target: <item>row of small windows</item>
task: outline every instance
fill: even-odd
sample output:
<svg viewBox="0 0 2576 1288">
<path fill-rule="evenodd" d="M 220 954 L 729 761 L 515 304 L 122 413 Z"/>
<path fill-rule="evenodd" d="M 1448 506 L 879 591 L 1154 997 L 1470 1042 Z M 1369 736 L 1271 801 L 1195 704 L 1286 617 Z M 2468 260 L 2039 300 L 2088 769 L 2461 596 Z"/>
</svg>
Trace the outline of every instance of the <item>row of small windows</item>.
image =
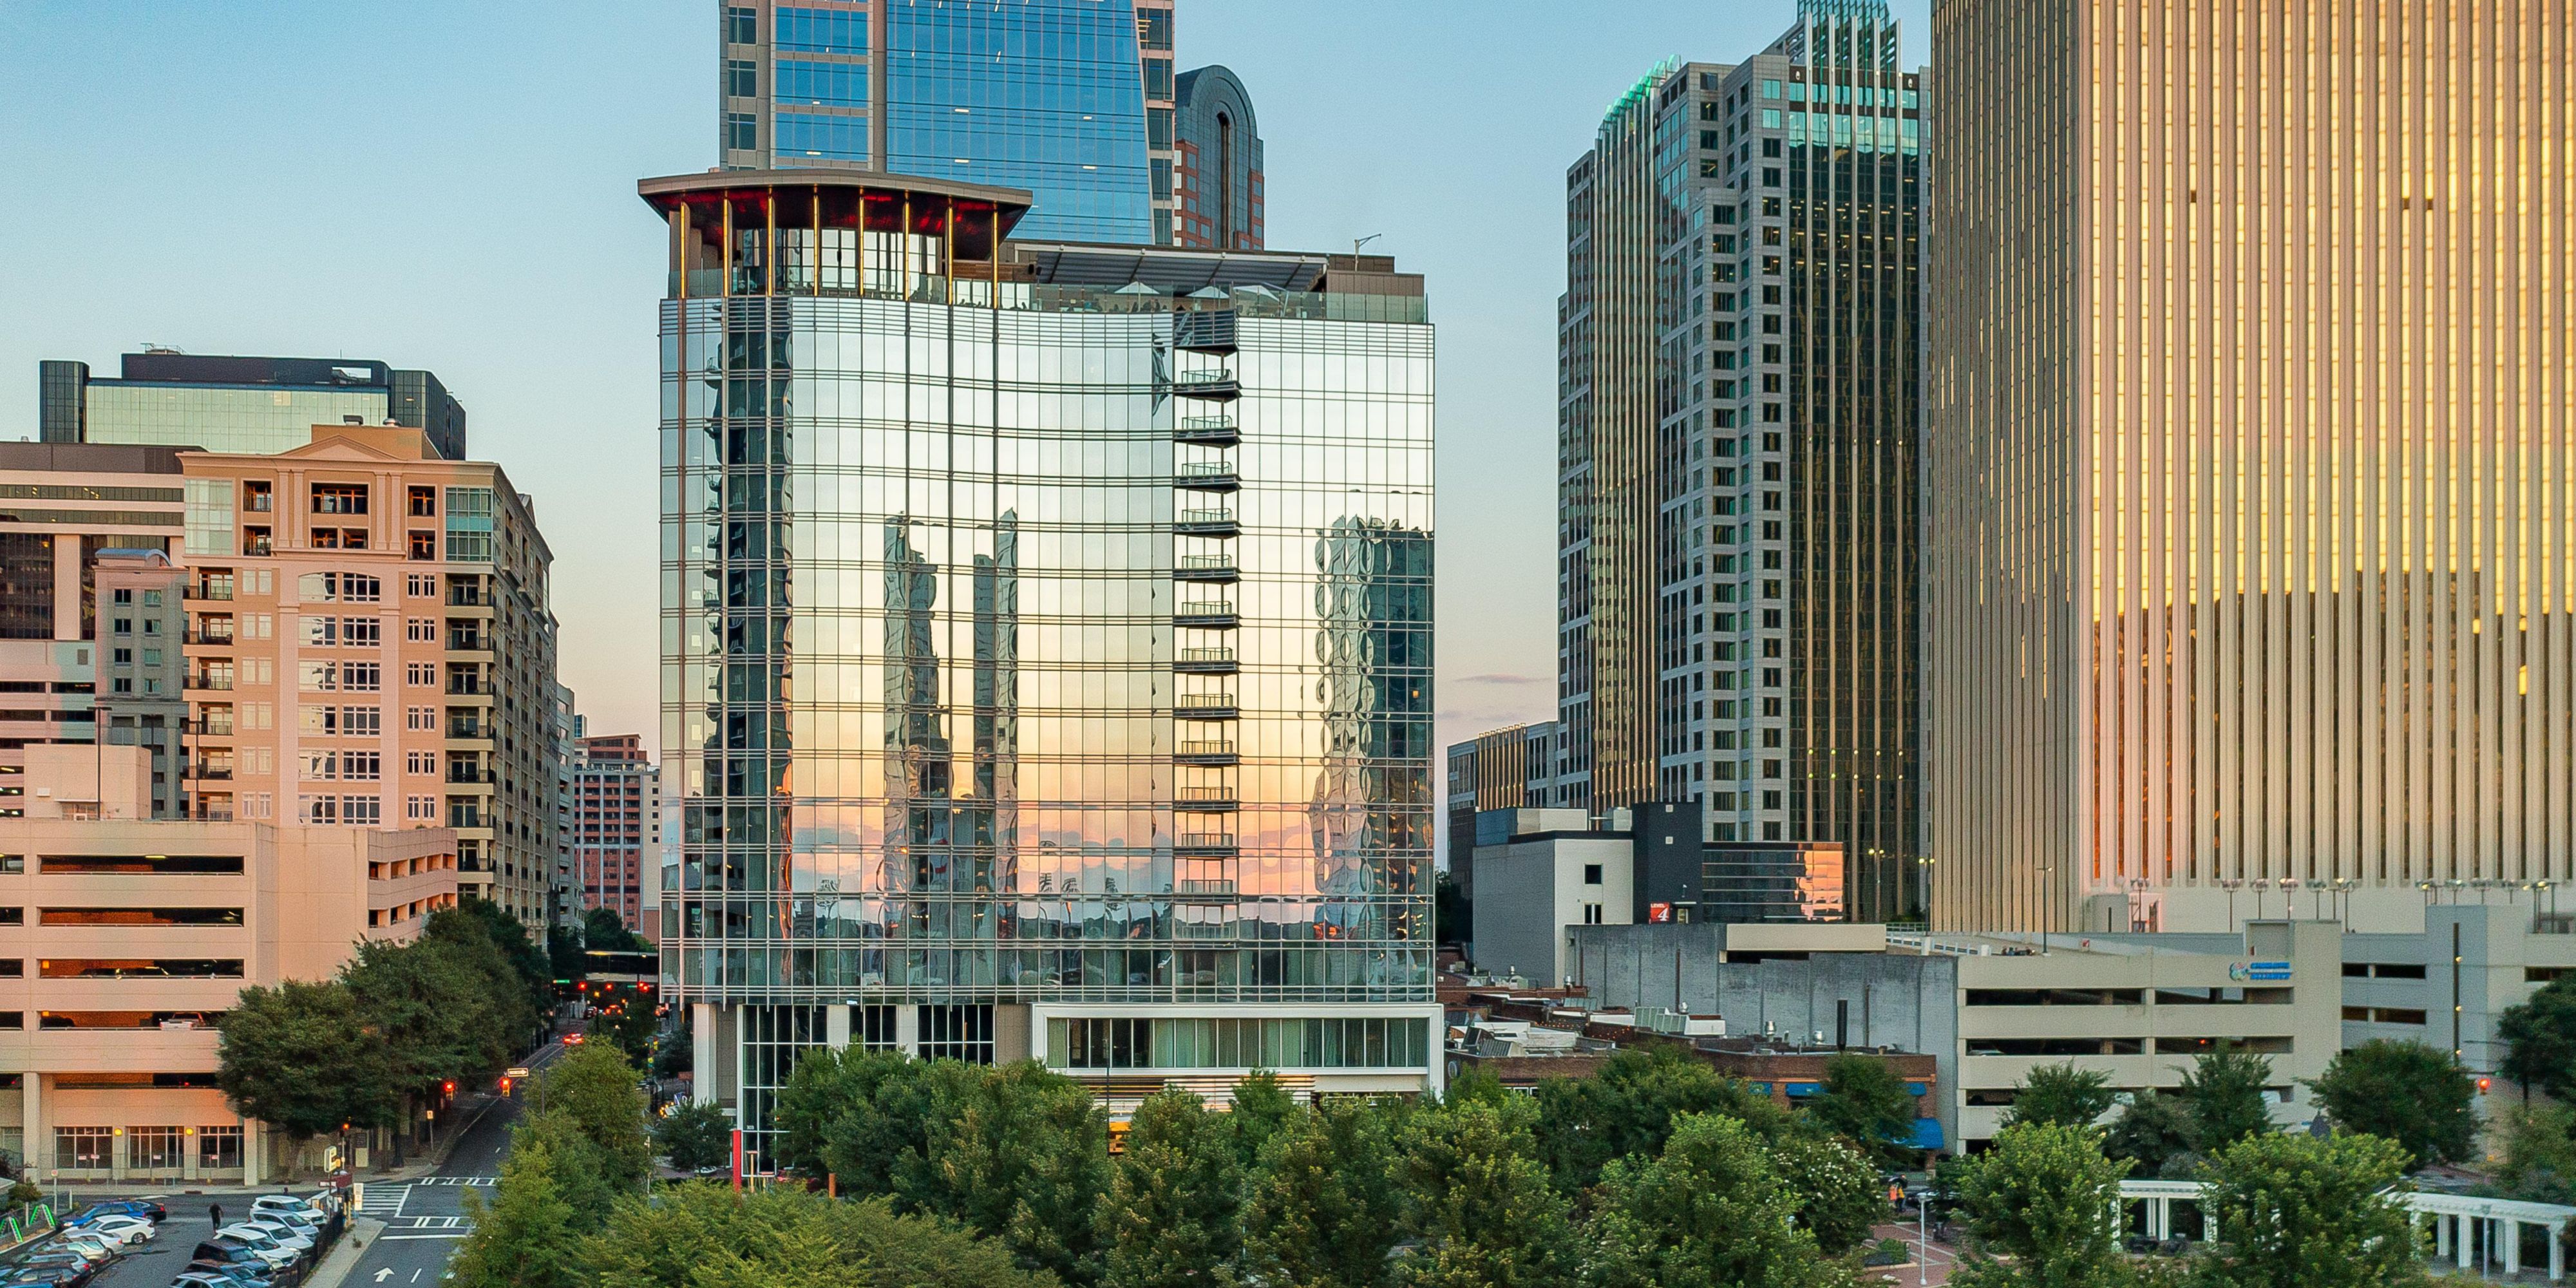
<svg viewBox="0 0 2576 1288">
<path fill-rule="evenodd" d="M 1099 1069 L 1263 1068 L 1268 1069 L 1421 1067 L 1428 1058 L 1427 1021 L 1417 1018 L 1180 1018 L 1050 1019 L 1047 1063 L 1054 1068 Z"/>
</svg>

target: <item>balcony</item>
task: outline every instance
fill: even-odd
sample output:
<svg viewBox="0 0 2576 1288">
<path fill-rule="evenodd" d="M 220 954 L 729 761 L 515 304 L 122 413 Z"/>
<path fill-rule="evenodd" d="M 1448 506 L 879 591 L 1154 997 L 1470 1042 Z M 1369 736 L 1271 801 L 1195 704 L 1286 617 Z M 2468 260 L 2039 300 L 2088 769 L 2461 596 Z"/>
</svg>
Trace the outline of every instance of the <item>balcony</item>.
<svg viewBox="0 0 2576 1288">
<path fill-rule="evenodd" d="M 1184 509 L 1178 512 L 1174 529 L 1178 535 L 1229 538 L 1240 535 L 1240 527 L 1236 513 L 1230 509 Z"/>
<path fill-rule="evenodd" d="M 1183 462 L 1175 477 L 1175 486 L 1187 490 L 1217 493 L 1231 493 L 1239 490 L 1240 480 L 1236 467 L 1231 461 Z"/>
<path fill-rule="evenodd" d="M 1175 855 L 1194 857 L 1231 857 L 1239 851 L 1235 834 L 1224 832 L 1193 833 L 1179 833 L 1176 839 Z"/>
<path fill-rule="evenodd" d="M 1178 718 L 1191 720 L 1228 721 L 1239 718 L 1239 710 L 1235 696 L 1231 694 L 1182 694 L 1175 699 L 1175 713 Z"/>
<path fill-rule="evenodd" d="M 1215 447 L 1233 447 L 1240 443 L 1240 435 L 1236 420 L 1229 415 L 1183 417 L 1178 420 L 1174 433 L 1175 442 Z"/>
<path fill-rule="evenodd" d="M 228 629 L 220 632 L 192 630 L 183 634 L 183 642 L 188 645 L 230 647 L 236 642 L 236 636 Z"/>
<path fill-rule="evenodd" d="M 193 602 L 231 602 L 234 598 L 234 591 L 231 584 L 201 583 L 183 588 L 183 600 Z"/>
<path fill-rule="evenodd" d="M 180 721 L 177 727 L 184 735 L 205 737 L 233 737 L 235 732 L 233 722 L 228 718 L 220 721 L 208 720 Z"/>
<path fill-rule="evenodd" d="M 1176 807 L 1184 811 L 1227 813 L 1239 809 L 1238 789 L 1230 785 L 1213 786 L 1182 786 L 1176 794 Z"/>
<path fill-rule="evenodd" d="M 486 720 L 464 719 L 451 718 L 446 728 L 446 737 L 453 739 L 490 739 L 496 736 L 494 723 Z"/>
<path fill-rule="evenodd" d="M 1175 762 L 1184 765 L 1211 766 L 1231 766 L 1239 763 L 1240 758 L 1233 740 L 1196 740 L 1179 742 L 1175 757 Z"/>
<path fill-rule="evenodd" d="M 213 765 L 189 765 L 182 776 L 189 781 L 228 782 L 233 779 L 234 771 L 230 764 L 217 766 Z"/>
<path fill-rule="evenodd" d="M 446 648 L 451 651 L 491 651 L 494 647 L 493 637 L 489 632 L 475 631 L 451 631 L 447 637 Z"/>
<path fill-rule="evenodd" d="M 494 607 L 495 598 L 488 586 L 480 585 L 453 584 L 448 587 L 446 602 L 449 606 L 462 607 Z"/>
<path fill-rule="evenodd" d="M 453 765 L 446 770 L 445 781 L 451 784 L 490 784 L 496 781 L 492 772 L 488 769 L 473 766 Z"/>
<path fill-rule="evenodd" d="M 1232 901 L 1239 897 L 1239 881 L 1232 879 L 1204 879 L 1182 879 L 1175 882 L 1175 896 L 1184 899 L 1208 899 Z"/>
<path fill-rule="evenodd" d="M 457 696 L 489 696 L 493 691 L 493 686 L 482 676 L 469 674 L 451 674 L 447 679 L 446 694 Z"/>
<path fill-rule="evenodd" d="M 1234 674 L 1240 669 L 1235 650 L 1230 647 L 1209 647 L 1205 648 L 1182 648 L 1175 659 L 1175 672 L 1187 674 Z"/>
<path fill-rule="evenodd" d="M 1208 354 L 1229 355 L 1237 351 L 1237 313 L 1231 308 L 1192 311 L 1176 314 L 1174 321 L 1174 344 L 1179 350 Z"/>
<path fill-rule="evenodd" d="M 1174 390 L 1180 397 L 1218 401 L 1232 401 L 1240 397 L 1242 389 L 1234 372 L 1218 369 L 1204 369 L 1179 373 L 1174 382 Z"/>
<path fill-rule="evenodd" d="M 185 678 L 184 688 L 194 691 L 231 691 L 234 687 L 234 679 L 231 675 L 190 674 Z"/>
<path fill-rule="evenodd" d="M 1175 606 L 1175 623 L 1181 626 L 1206 629 L 1232 629 L 1239 625 L 1239 617 L 1233 604 L 1228 600 L 1184 602 Z"/>
<path fill-rule="evenodd" d="M 1176 580 L 1187 582 L 1230 584 L 1239 581 L 1239 570 L 1230 555 L 1185 555 L 1178 561 L 1174 573 Z"/>
</svg>

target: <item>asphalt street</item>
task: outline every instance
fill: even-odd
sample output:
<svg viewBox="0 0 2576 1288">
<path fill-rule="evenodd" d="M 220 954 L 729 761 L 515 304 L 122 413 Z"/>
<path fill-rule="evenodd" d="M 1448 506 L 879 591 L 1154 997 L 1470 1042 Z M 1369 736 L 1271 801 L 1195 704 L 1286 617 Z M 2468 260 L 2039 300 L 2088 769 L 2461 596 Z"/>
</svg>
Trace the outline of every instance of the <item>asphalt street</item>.
<svg viewBox="0 0 2576 1288">
<path fill-rule="evenodd" d="M 516 1100 L 495 1100 L 470 1123 L 436 1174 L 407 1181 L 364 1182 L 359 1215 L 385 1221 L 386 1228 L 368 1242 L 344 1284 L 351 1288 L 361 1285 L 437 1285 L 458 1241 L 468 1232 L 461 1203 L 466 1190 L 479 1188 L 487 1198 L 508 1148 L 510 1127 L 518 1118 Z M 128 1193 L 82 1190 L 73 1204 L 111 1197 L 142 1197 L 163 1201 L 169 1212 L 155 1239 L 112 1265 L 94 1281 L 94 1288 L 166 1288 L 198 1243 L 213 1231 L 210 1208 L 220 1206 L 229 1219 L 237 1220 L 250 1209 L 248 1195 L 184 1195 L 138 1189 Z M 532 1067 L 542 1067 L 561 1054 L 561 1047 L 551 1044 L 529 1060 Z"/>
</svg>

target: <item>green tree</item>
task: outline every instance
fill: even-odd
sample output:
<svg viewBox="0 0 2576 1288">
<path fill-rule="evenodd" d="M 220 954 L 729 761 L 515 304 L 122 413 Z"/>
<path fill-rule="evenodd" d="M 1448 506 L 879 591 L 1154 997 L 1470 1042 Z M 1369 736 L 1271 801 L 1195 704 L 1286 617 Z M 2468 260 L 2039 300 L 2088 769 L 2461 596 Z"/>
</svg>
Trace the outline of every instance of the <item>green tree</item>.
<svg viewBox="0 0 2576 1288">
<path fill-rule="evenodd" d="M 1404 1197 L 1394 1183 L 1393 1115 L 1351 1097 L 1328 1098 L 1290 1117 L 1263 1145 L 1246 1204 L 1245 1269 L 1274 1288 L 1377 1288 L 1387 1280 L 1389 1253 L 1398 1237 Z"/>
<path fill-rule="evenodd" d="M 1563 1192 L 1577 1194 L 1596 1184 L 1606 1163 L 1625 1156 L 1659 1154 L 1680 1115 L 1712 1112 L 1741 1119 L 1767 1134 L 1784 1120 L 1770 1100 L 1692 1056 L 1659 1044 L 1650 1048 L 1628 1047 L 1613 1054 L 1591 1078 L 1548 1078 L 1536 1088 L 1537 1119 L 1533 1130 L 1537 1154 Z M 1477 1084 L 1464 1079 L 1451 1088 L 1450 1101 L 1482 1096 Z M 1495 1097 L 1506 1097 L 1498 1082 L 1491 1084 Z"/>
<path fill-rule="evenodd" d="M 503 1161 L 494 1195 L 487 1203 L 479 1192 L 468 1188 L 460 1200 L 471 1231 L 451 1261 L 452 1288 L 573 1288 L 583 1282 L 577 1262 L 581 1242 L 574 1206 L 561 1195 L 556 1179 L 557 1158 L 547 1142 L 524 1132 L 515 1134 L 510 1155 Z"/>
<path fill-rule="evenodd" d="M 547 927 L 545 952 L 548 961 L 550 998 L 560 995 L 569 996 L 587 979 L 586 949 L 582 934 L 574 927 L 557 924 Z"/>
<path fill-rule="evenodd" d="M 838 1084 L 843 1091 L 864 1090 L 863 1097 L 831 1112 L 820 1122 L 820 1160 L 825 1173 L 837 1177 L 842 1192 L 861 1196 L 880 1194 L 891 1197 L 898 1212 L 946 1211 L 944 1201 L 931 1196 L 937 1179 L 928 1162 L 933 1125 L 951 1117 L 986 1073 L 982 1068 L 948 1060 L 916 1061 L 888 1051 L 875 1062 L 843 1063 L 850 1080 Z M 802 1060 L 790 1080 L 792 1088 L 807 1066 L 823 1054 L 815 1051 Z"/>
<path fill-rule="evenodd" d="M 2020 1083 L 2013 1103 L 2004 1116 L 2004 1126 L 2027 1122 L 2079 1127 L 2093 1126 L 2118 1103 L 2118 1094 L 2111 1089 L 2107 1072 L 2077 1068 L 2070 1060 L 2067 1064 L 2034 1068 Z"/>
<path fill-rule="evenodd" d="M 478 963 L 498 962 L 491 972 L 495 988 L 507 994 L 505 1013 L 520 1025 L 501 1036 L 507 1044 L 524 1048 L 555 1003 L 545 945 L 531 939 L 525 926 L 495 903 L 479 898 L 467 898 L 456 906 L 433 913 L 424 924 L 422 939 L 467 948 Z M 487 957 L 478 949 L 488 949 L 495 957 Z"/>
<path fill-rule="evenodd" d="M 1197 1094 L 1172 1086 L 1142 1101 L 1133 1117 L 1108 1191 L 1099 1198 L 1096 1222 L 1103 1249 L 1103 1284 L 1111 1288 L 1178 1288 L 1235 1283 L 1239 1249 L 1242 1172 L 1227 1123 L 1207 1110 Z"/>
<path fill-rule="evenodd" d="M 2198 1128 L 2188 1104 L 2177 1096 L 2148 1088 L 2134 1092 L 2109 1129 L 2104 1146 L 2111 1157 L 2129 1162 L 2135 1174 L 2145 1177 L 2176 1177 L 2197 1162 Z"/>
<path fill-rule="evenodd" d="M 2529 999 L 2504 1011 L 2498 1018 L 2498 1034 L 2509 1046 L 2501 1071 L 2518 1082 L 2527 1095 L 2535 1088 L 2558 1100 L 2576 1100 L 2576 976 L 2562 975 L 2537 990 Z"/>
<path fill-rule="evenodd" d="M 2197 1147 L 2206 1156 L 2248 1137 L 2273 1131 L 2273 1122 L 2263 1092 L 2274 1076 L 2269 1058 L 2223 1042 L 2218 1047 L 2199 1056 L 2186 1072 L 2177 1093 L 2188 1104 L 2194 1124 Z"/>
<path fill-rule="evenodd" d="M 715 1103 L 694 1100 L 681 1102 L 671 1113 L 658 1120 L 653 1128 L 654 1144 L 664 1153 L 670 1167 L 686 1174 L 722 1166 L 730 1162 L 732 1119 Z"/>
<path fill-rule="evenodd" d="M 2325 1140 L 2303 1134 L 2262 1133 L 2246 1137 L 2209 1156 L 2207 1208 L 2217 1220 L 2219 1240 L 2200 1263 L 2198 1280 L 2211 1288 L 2381 1288 L 2421 1283 L 2419 1252 L 2407 1210 L 2398 1203 L 2408 1152 L 2396 1142 L 2373 1136 L 2339 1134 Z"/>
<path fill-rule="evenodd" d="M 2476 1153 L 2475 1082 L 2451 1055 L 2419 1041 L 2374 1039 L 2336 1054 L 2322 1077 L 2307 1083 L 2330 1118 L 2341 1129 L 2393 1139 L 2408 1151 L 2413 1161 L 2409 1171 L 2431 1164 L 2467 1161 Z"/>
<path fill-rule="evenodd" d="M 2098 1129 L 2028 1122 L 2001 1130 L 1987 1152 L 1964 1160 L 1955 1168 L 1957 1196 L 1974 1236 L 1973 1255 L 1950 1282 L 1980 1288 L 2111 1288 L 2131 1282 L 2112 1213 L 2126 1165 L 2104 1156 Z"/>
<path fill-rule="evenodd" d="M 1576 1268 L 1567 1203 L 1538 1159 L 1530 1132 L 1531 1107 L 1519 1098 L 1493 1099 L 1454 1100 L 1409 1116 L 1399 1174 L 1412 1200 L 1405 1225 L 1419 1245 L 1395 1264 L 1395 1281 L 1407 1288 L 1561 1288 L 1574 1282 Z"/>
<path fill-rule="evenodd" d="M 1899 1166 L 1910 1164 L 1920 1153 L 1909 1144 L 1918 1116 L 1918 1101 L 1891 1062 L 1853 1054 L 1842 1054 L 1827 1060 L 1820 1094 L 1811 1099 L 1805 1109 L 1820 1125 L 1861 1147 L 1878 1163 Z"/>
<path fill-rule="evenodd" d="M 561 1059 L 539 1073 L 532 1099 L 547 1114 L 566 1114 L 578 1125 L 581 1134 L 600 1149 L 602 1164 L 611 1183 L 621 1190 L 635 1188 L 649 1173 L 654 1152 L 647 1134 L 645 1097 L 636 1085 L 640 1074 L 615 1048 L 585 1044 L 568 1050 Z"/>
<path fill-rule="evenodd" d="M 1248 1171 L 1254 1167 L 1265 1143 L 1301 1110 L 1293 1096 L 1270 1070 L 1257 1070 L 1234 1086 L 1228 1118 L 1239 1162 Z"/>
<path fill-rule="evenodd" d="M 2507 1107 L 2497 1118 L 2494 1130 L 2502 1148 L 2497 1177 L 2507 1196 L 2519 1200 L 2576 1206 L 2576 1106 L 2546 1103 Z"/>
<path fill-rule="evenodd" d="M 942 1216 L 1003 1240 L 1024 1262 L 1075 1280 L 1088 1280 L 1096 1263 L 1095 1208 L 1109 1181 L 1106 1120 L 1087 1087 L 1028 1061 L 992 1068 L 951 1061 L 929 1061 L 886 1072 L 865 1109 L 843 1115 L 825 1129 L 824 1158 L 848 1189 L 855 1176 L 866 1186 L 884 1178 L 898 1211 Z"/>
<path fill-rule="evenodd" d="M 396 1087 L 415 1104 L 434 1100 L 449 1080 L 468 1085 L 500 1072 L 514 1052 L 508 1037 L 508 995 L 494 996 L 487 973 L 473 958 L 489 949 L 426 939 L 408 944 L 365 942 L 341 973 L 371 1029 L 384 1036 L 389 1073 Z"/>
<path fill-rule="evenodd" d="M 855 1046 L 840 1049 L 824 1048 L 803 1052 L 777 1098 L 773 1112 L 775 1160 L 780 1169 L 820 1180 L 833 1172 L 824 1155 L 825 1131 L 845 1115 L 871 1113 L 878 1085 L 890 1076 L 908 1076 L 912 1062 L 900 1051 L 868 1050 Z M 871 1175 L 844 1173 L 838 1178 L 842 1187 L 860 1194 L 891 1194 L 891 1177 L 884 1174 L 887 1161 L 880 1153 L 868 1160 L 876 1164 Z M 918 1147 L 920 1131 L 912 1131 L 907 1142 Z"/>
<path fill-rule="evenodd" d="M 590 952 L 617 952 L 634 953 L 651 951 L 653 946 L 627 926 L 614 909 L 593 906 L 584 913 L 580 936 L 584 949 Z"/>
<path fill-rule="evenodd" d="M 1866 1154 L 1837 1136 L 1817 1130 L 1791 1130 L 1778 1133 L 1771 1145 L 1773 1163 L 1795 1204 L 1798 1225 L 1811 1233 L 1825 1254 L 1839 1255 L 1862 1245 L 1869 1238 L 1872 1227 L 1890 1215 L 1879 1171 Z"/>
<path fill-rule="evenodd" d="M 384 1040 L 367 1022 L 356 998 L 345 984 L 286 981 L 275 987 L 244 988 L 219 1025 L 217 1082 L 235 1111 L 270 1124 L 298 1141 L 339 1132 L 343 1125 L 366 1128 L 399 1123 L 399 1101 Z"/>
<path fill-rule="evenodd" d="M 1847 1268 L 1824 1259 L 1813 1235 L 1794 1222 L 1798 1205 L 1762 1141 L 1739 1120 L 1713 1115 L 1683 1116 L 1659 1157 L 1618 1159 L 1605 1169 L 1600 1201 L 1587 1230 L 1586 1244 L 1595 1250 L 1588 1281 L 1606 1288 L 1661 1285 L 1726 1285 L 1730 1288 L 1819 1288 L 1856 1282 Z"/>
<path fill-rule="evenodd" d="M 606 1149 L 589 1138 L 579 1120 L 571 1113 L 557 1110 L 531 1115 L 511 1127 L 511 1150 L 540 1150 L 548 1157 L 551 1192 L 569 1210 L 571 1227 L 577 1232 L 593 1231 L 606 1221 L 618 1200 L 639 1188 L 618 1178 Z"/>
<path fill-rule="evenodd" d="M 634 1197 L 623 1199 L 603 1230 L 581 1242 L 584 1288 L 918 1288 L 1054 1288 L 1052 1276 L 1019 1268 L 1000 1244 L 924 1218 L 897 1216 L 882 1199 L 838 1203 L 797 1187 L 770 1187 L 739 1196 L 720 1184 L 688 1183 L 658 1189 L 651 1204 Z"/>
</svg>

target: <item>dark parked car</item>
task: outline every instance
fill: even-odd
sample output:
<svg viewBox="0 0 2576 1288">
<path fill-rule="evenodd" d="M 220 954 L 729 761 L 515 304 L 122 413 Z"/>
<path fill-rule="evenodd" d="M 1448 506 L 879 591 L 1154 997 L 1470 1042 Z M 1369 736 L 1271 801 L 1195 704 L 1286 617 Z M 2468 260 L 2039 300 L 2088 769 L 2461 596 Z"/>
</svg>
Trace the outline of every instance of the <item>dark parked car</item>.
<svg viewBox="0 0 2576 1288">
<path fill-rule="evenodd" d="M 97 1268 L 85 1265 L 40 1265 L 21 1263 L 0 1270 L 0 1288 L 86 1288 L 95 1278 Z"/>
<path fill-rule="evenodd" d="M 68 1219 L 67 1223 L 76 1224 L 93 1215 L 108 1213 L 119 1213 L 147 1219 L 157 1224 L 167 1219 L 167 1208 L 161 1203 L 144 1200 L 105 1200 L 86 1205 L 78 1212 Z"/>
</svg>

